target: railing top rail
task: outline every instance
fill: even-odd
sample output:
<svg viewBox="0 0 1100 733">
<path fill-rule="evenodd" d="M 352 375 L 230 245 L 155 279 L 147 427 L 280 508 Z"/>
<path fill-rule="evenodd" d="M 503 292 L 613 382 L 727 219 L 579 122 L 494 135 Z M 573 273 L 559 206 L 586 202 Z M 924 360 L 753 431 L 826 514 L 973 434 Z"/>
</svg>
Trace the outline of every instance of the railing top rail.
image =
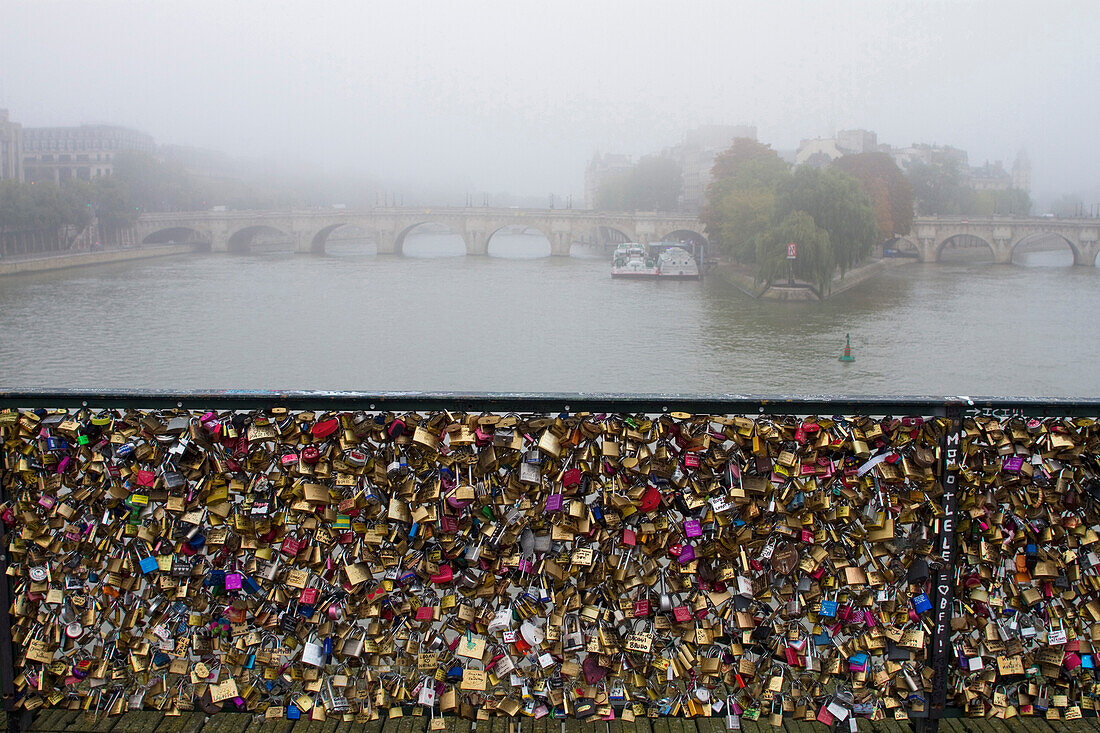
<svg viewBox="0 0 1100 733">
<path fill-rule="evenodd" d="M 73 407 L 159 409 L 202 407 L 212 409 L 259 409 L 275 406 L 306 409 L 431 410 L 435 409 L 488 410 L 524 412 L 602 412 L 611 411 L 657 413 L 676 411 L 722 414 L 788 414 L 943 415 L 948 404 L 959 404 L 964 416 L 1100 417 L 1100 399 L 970 397 L 966 396 L 884 396 L 812 395 L 800 396 L 729 394 L 624 393 L 425 392 L 293 391 L 236 390 L 159 392 L 137 391 L 88 392 L 76 390 L 0 391 L 0 408 L 69 408 Z"/>
</svg>

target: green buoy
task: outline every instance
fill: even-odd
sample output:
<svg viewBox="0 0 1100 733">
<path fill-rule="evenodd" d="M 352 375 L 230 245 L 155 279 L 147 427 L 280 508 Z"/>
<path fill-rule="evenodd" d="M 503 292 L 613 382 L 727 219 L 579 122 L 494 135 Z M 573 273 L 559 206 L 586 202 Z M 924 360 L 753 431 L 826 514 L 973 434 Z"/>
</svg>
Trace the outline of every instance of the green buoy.
<svg viewBox="0 0 1100 733">
<path fill-rule="evenodd" d="M 851 355 L 850 338 L 849 334 L 846 334 L 846 343 L 843 354 L 839 359 L 842 362 L 851 362 L 855 361 L 854 357 Z"/>
</svg>

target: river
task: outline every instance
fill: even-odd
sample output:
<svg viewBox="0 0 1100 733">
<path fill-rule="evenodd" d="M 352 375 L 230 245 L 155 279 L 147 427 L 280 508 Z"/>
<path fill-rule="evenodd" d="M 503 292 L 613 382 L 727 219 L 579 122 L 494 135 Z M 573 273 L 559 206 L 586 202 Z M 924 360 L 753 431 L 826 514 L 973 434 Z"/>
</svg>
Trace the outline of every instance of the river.
<svg viewBox="0 0 1100 733">
<path fill-rule="evenodd" d="M 277 250 L 238 255 L 197 254 L 0 279 L 0 389 L 289 389 L 640 392 L 877 395 L 959 395 L 1097 397 L 1100 372 L 1100 270 L 1065 266 L 1067 252 L 1029 252 L 1015 265 L 965 263 L 901 266 L 824 303 L 786 303 L 753 300 L 714 276 L 701 282 L 611 281 L 605 256 L 543 257 L 545 239 L 520 234 L 495 236 L 488 257 L 445 256 L 460 249 L 447 235 L 423 234 L 409 240 L 405 257 L 380 257 L 356 242 L 334 242 L 326 256 L 305 256 Z M 848 332 L 856 362 L 838 362 Z"/>
</svg>

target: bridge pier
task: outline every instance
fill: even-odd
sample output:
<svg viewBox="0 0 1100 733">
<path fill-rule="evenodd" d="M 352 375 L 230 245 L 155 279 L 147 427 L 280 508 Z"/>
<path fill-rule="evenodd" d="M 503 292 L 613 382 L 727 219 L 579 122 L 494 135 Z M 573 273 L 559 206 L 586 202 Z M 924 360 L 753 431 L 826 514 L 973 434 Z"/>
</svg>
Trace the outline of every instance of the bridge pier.
<svg viewBox="0 0 1100 733">
<path fill-rule="evenodd" d="M 377 254 L 382 255 L 391 255 L 396 254 L 396 243 L 398 232 L 385 229 L 380 229 L 373 232 L 377 247 Z"/>
<path fill-rule="evenodd" d="M 551 243 L 551 256 L 565 257 L 569 257 L 573 238 L 572 231 L 566 231 L 564 232 L 554 232 L 554 237 Z"/>
<path fill-rule="evenodd" d="M 459 233 L 463 238 L 467 256 L 487 256 L 487 249 L 491 233 L 483 231 L 468 231 Z"/>
<path fill-rule="evenodd" d="M 227 253 L 229 250 L 229 239 L 227 233 L 223 231 L 211 231 L 211 252 L 218 253 Z"/>
<path fill-rule="evenodd" d="M 309 254 L 313 253 L 312 240 L 312 233 L 307 231 L 292 231 L 291 235 L 294 241 L 294 250 L 296 254 Z"/>
<path fill-rule="evenodd" d="M 1089 267 L 1097 266 L 1097 256 L 1100 251 L 1100 241 L 1097 229 L 1085 229 L 1081 231 L 1077 244 L 1078 250 L 1074 265 Z"/>
</svg>

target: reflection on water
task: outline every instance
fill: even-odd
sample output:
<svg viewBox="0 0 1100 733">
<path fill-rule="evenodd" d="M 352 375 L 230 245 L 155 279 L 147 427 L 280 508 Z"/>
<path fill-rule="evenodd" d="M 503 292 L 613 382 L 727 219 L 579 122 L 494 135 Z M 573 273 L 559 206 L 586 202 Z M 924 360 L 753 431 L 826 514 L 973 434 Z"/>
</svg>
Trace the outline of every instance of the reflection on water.
<svg viewBox="0 0 1100 733">
<path fill-rule="evenodd" d="M 699 282 L 611 281 L 605 254 L 555 258 L 532 255 L 546 242 L 542 237 L 499 233 L 492 257 L 444 257 L 443 235 L 431 234 L 416 257 L 375 256 L 373 245 L 334 239 L 323 257 L 267 251 L 234 256 L 201 254 L 57 272 L 0 280 L 0 388 L 302 389 L 850 394 L 935 394 L 1096 396 L 1100 351 L 1096 315 L 1100 310 L 1100 276 L 1096 269 L 1041 266 L 1059 253 L 1027 253 L 1027 265 L 905 264 L 824 303 L 781 303 L 752 300 L 715 277 Z M 851 334 L 855 363 L 838 362 L 846 332 Z"/>
</svg>

